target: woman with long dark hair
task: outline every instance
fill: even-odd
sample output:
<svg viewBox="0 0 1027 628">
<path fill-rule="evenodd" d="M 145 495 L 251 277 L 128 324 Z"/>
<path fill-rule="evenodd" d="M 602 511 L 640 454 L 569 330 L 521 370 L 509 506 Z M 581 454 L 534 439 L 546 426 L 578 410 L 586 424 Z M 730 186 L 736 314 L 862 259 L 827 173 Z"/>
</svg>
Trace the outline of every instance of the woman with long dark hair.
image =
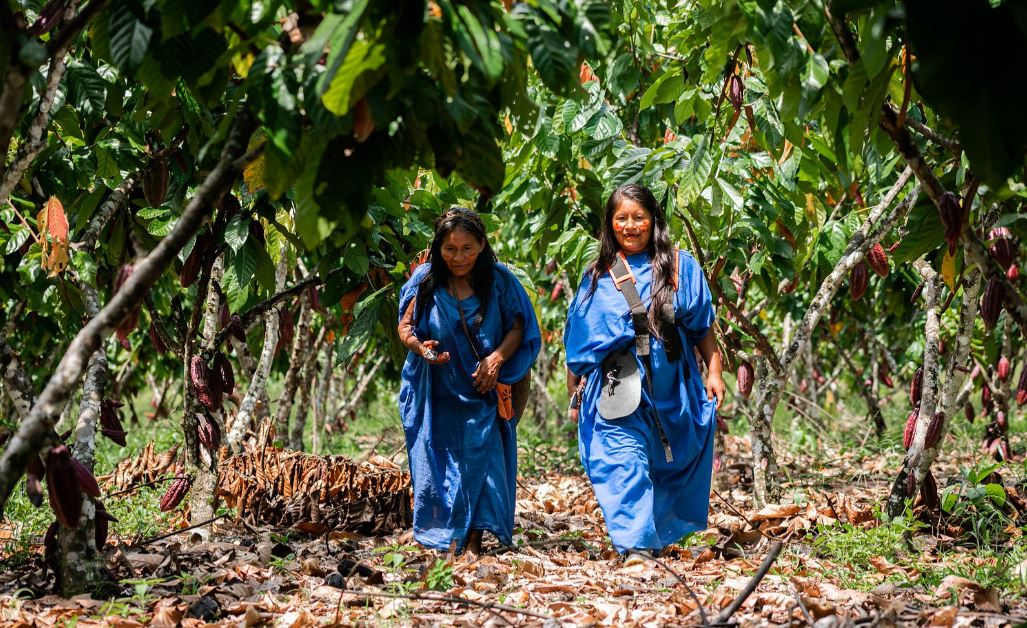
<svg viewBox="0 0 1027 628">
<path fill-rule="evenodd" d="M 505 265 L 499 263 L 491 247 L 481 218 L 471 210 L 455 207 L 438 217 L 427 263 L 418 266 L 400 292 L 398 336 L 409 351 L 404 365 L 399 401 L 408 452 L 414 498 L 414 538 L 423 545 L 440 550 L 479 552 L 483 531 L 490 531 L 504 544 L 512 543 L 516 482 L 516 421 L 496 390 L 523 379 L 536 359 L 542 342 L 534 310 L 525 290 Z"/>
<path fill-rule="evenodd" d="M 619 187 L 608 199 L 598 257 L 585 272 L 569 312 L 564 338 L 568 360 L 569 384 L 578 407 L 572 407 L 572 417 L 578 421 L 580 458 L 592 483 L 615 548 L 633 562 L 707 526 L 716 410 L 725 393 L 720 357 L 711 328 L 714 316 L 709 289 L 701 269 L 691 254 L 673 249 L 663 209 L 648 188 L 633 183 Z M 697 348 L 708 371 L 705 384 L 694 355 Z M 634 308 L 628 293 L 637 292 Z"/>
</svg>

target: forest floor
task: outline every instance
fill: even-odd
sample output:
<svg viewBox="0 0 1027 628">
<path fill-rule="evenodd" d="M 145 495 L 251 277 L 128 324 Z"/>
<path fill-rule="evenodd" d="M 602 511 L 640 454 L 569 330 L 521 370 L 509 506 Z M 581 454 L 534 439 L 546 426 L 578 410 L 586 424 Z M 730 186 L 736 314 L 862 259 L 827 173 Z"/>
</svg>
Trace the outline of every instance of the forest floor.
<svg viewBox="0 0 1027 628">
<path fill-rule="evenodd" d="M 7 626 L 137 626 L 270 625 L 294 628 L 319 625 L 661 625 L 998 626 L 1027 623 L 1027 543 L 1021 539 L 1027 519 L 1011 502 L 1027 490 L 1023 461 L 1003 466 L 1002 476 L 967 482 L 968 473 L 991 471 L 971 458 L 947 461 L 936 468 L 943 495 L 958 489 L 948 505 L 953 515 L 922 513 L 922 517 L 882 524 L 878 516 L 900 453 L 853 450 L 784 457 L 785 499 L 764 509 L 753 508 L 747 472 L 748 440 L 728 434 L 712 497 L 709 529 L 665 550 L 658 560 L 627 566 L 610 546 L 599 509 L 587 479 L 571 465 L 561 471 L 534 472 L 541 457 L 573 460 L 566 448 L 523 452 L 514 548 L 501 548 L 487 534 L 484 555 L 454 558 L 417 546 L 409 529 L 378 537 L 333 532 L 316 538 L 291 530 L 240 523 L 229 517 L 217 523 L 210 541 L 191 543 L 186 532 L 150 542 L 133 538 L 113 524 L 108 566 L 121 585 L 115 599 L 62 598 L 49 592 L 53 581 L 44 576 L 38 535 L 22 545 L 7 544 L 0 561 L 0 624 Z M 1010 498 L 1002 503 L 974 491 L 998 479 Z M 154 536 L 185 524 L 181 514 L 167 521 L 158 519 L 147 531 Z M 756 588 L 729 618 L 725 612 L 752 583 Z M 0 525 L 0 541 L 12 538 L 14 525 Z M 753 578 L 763 562 L 772 560 L 763 579 Z M 1026 438 L 1017 433 L 1013 451 L 1023 451 Z"/>
</svg>

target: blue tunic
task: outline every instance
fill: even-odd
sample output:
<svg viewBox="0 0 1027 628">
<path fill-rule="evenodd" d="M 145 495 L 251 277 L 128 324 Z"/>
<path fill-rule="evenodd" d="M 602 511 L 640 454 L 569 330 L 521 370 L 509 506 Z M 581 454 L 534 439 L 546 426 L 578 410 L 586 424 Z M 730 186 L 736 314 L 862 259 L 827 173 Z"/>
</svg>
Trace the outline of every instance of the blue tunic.
<svg viewBox="0 0 1027 628">
<path fill-rule="evenodd" d="M 564 337 L 569 368 L 574 374 L 588 377 L 579 414 L 579 452 L 584 468 L 592 483 L 615 548 L 622 553 L 630 549 L 658 550 L 681 539 L 684 535 L 707 528 L 715 423 L 715 400 L 708 400 L 693 349 L 707 332 L 714 319 L 709 288 L 699 265 L 689 253 L 679 252 L 679 286 L 675 298 L 675 312 L 684 351 L 676 362 L 669 362 L 662 342 L 654 338 L 651 343 L 652 380 L 655 399 L 650 398 L 648 386 L 643 383 L 640 407 L 630 416 L 608 421 L 598 414 L 601 383 L 600 365 L 609 352 L 629 346 L 634 353 L 634 332 L 627 302 L 607 273 L 601 276 L 594 296 L 585 298 L 592 280 L 586 273 L 571 305 Z M 647 252 L 626 257 L 642 300 L 648 304 L 652 279 L 651 263 Z M 672 448 L 674 462 L 667 463 L 651 417 L 654 401 Z M 636 357 L 643 377 L 647 377 L 644 362 Z"/>
<path fill-rule="evenodd" d="M 413 486 L 415 539 L 424 546 L 447 551 L 453 539 L 461 552 L 471 529 L 489 530 L 504 544 L 512 543 L 516 485 L 516 421 L 505 421 L 497 415 L 497 397 L 494 390 L 483 395 L 474 390 L 472 374 L 477 368 L 476 356 L 461 326 L 456 299 L 440 288 L 416 325 L 415 332 L 421 340 L 439 340 L 438 353 L 450 352 L 450 362 L 432 366 L 416 353 L 409 352 L 402 371 L 399 405 L 404 429 Z M 519 315 L 523 321 L 523 340 L 513 356 L 502 365 L 497 381 L 510 384 L 522 379 L 536 359 L 542 341 L 534 310 L 525 290 L 506 267 L 497 263 L 490 301 L 478 334 L 478 346 L 484 358 L 499 346 Z M 418 284 L 427 276 L 430 264 L 420 265 L 401 290 L 399 308 L 401 315 L 415 298 Z M 481 308 L 477 296 L 459 300 L 469 327 Z"/>
</svg>

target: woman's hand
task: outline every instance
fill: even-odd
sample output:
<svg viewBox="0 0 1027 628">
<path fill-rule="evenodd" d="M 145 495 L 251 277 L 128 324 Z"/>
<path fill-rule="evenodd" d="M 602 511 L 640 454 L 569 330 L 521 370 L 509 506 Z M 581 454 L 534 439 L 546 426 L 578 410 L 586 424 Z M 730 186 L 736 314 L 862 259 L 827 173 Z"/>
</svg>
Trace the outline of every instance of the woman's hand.
<svg viewBox="0 0 1027 628">
<path fill-rule="evenodd" d="M 494 389 L 497 381 L 500 368 L 504 362 L 504 358 L 497 352 L 492 353 L 481 361 L 476 369 L 472 374 L 475 389 L 480 393 L 486 393 Z"/>
<path fill-rule="evenodd" d="M 437 340 L 427 340 L 420 343 L 419 352 L 423 359 L 430 364 L 437 365 L 445 364 L 450 360 L 450 356 L 449 352 L 438 353 L 436 349 L 439 343 Z M 434 360 L 428 358 L 434 354 Z"/>
<path fill-rule="evenodd" d="M 726 387 L 719 370 L 710 369 L 707 376 L 705 386 L 709 401 L 716 397 L 718 410 L 725 397 Z"/>
</svg>

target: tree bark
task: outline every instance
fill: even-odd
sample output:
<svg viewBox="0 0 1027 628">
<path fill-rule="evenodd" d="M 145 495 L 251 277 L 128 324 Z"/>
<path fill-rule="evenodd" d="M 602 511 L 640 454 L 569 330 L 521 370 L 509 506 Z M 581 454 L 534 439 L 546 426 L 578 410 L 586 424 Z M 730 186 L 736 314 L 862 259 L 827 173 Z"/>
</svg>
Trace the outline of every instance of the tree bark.
<svg viewBox="0 0 1027 628">
<path fill-rule="evenodd" d="M 300 313 L 290 353 L 289 365 L 284 382 L 282 395 L 279 400 L 276 416 L 276 431 L 284 441 L 289 434 L 290 420 L 295 394 L 299 385 L 299 377 L 305 358 L 306 353 L 310 351 L 310 340 L 308 331 L 311 312 L 311 308 L 305 295 L 299 299 Z"/>
<path fill-rule="evenodd" d="M 915 265 L 926 281 L 924 293 L 927 306 L 923 390 L 912 444 L 906 455 L 903 466 L 893 484 L 886 505 L 887 514 L 893 518 L 903 515 L 907 502 L 911 503 L 942 446 L 953 414 L 964 375 L 961 369 L 968 360 L 974 321 L 978 310 L 978 296 L 980 288 L 980 275 L 974 270 L 968 271 L 964 284 L 959 326 L 947 368 L 944 387 L 938 391 L 938 361 L 937 344 L 939 325 L 940 277 L 922 260 Z M 939 434 L 934 443 L 927 443 L 926 439 L 933 420 L 939 410 L 941 424 L 934 427 Z"/>
<path fill-rule="evenodd" d="M 821 285 L 809 306 L 790 343 L 782 348 L 781 371 L 767 377 L 757 379 L 757 387 L 754 405 L 755 410 L 750 417 L 750 439 L 752 443 L 754 471 L 754 496 L 757 504 L 762 505 L 777 499 L 779 494 L 777 466 L 771 441 L 773 417 L 780 402 L 786 378 L 791 371 L 794 363 L 808 342 L 821 317 L 829 310 L 831 301 L 852 269 L 864 260 L 865 254 L 896 222 L 906 214 L 918 196 L 919 186 L 914 187 L 913 191 L 889 213 L 885 213 L 913 175 L 908 167 L 851 238 L 842 257 Z"/>
<path fill-rule="evenodd" d="M 92 592 L 101 581 L 103 564 L 102 549 L 96 546 L 95 537 L 96 506 L 92 498 L 83 495 L 83 505 L 78 527 L 72 531 L 60 526 L 58 532 L 60 582 L 63 597 L 70 598 L 78 594 Z M 108 366 L 105 350 L 101 346 L 90 359 L 79 408 L 72 455 L 90 471 L 94 471 L 96 426 L 104 391 L 109 379 Z M 99 298 L 94 287 L 82 281 L 80 285 L 86 305 L 87 312 L 92 318 L 99 314 Z"/>
<path fill-rule="evenodd" d="M 170 264 L 184 244 L 194 235 L 209 210 L 231 186 L 245 165 L 239 158 L 243 155 L 254 126 L 253 117 L 242 109 L 229 134 L 219 161 L 200 186 L 192 200 L 186 207 L 171 233 L 145 258 L 136 265 L 134 272 L 106 306 L 76 335 L 29 414 L 0 456 L 0 515 L 15 485 L 23 473 L 30 457 L 38 452 L 53 428 L 68 399 L 80 381 L 87 361 L 129 311 L 140 304 L 150 287 Z"/>
<path fill-rule="evenodd" d="M 317 391 L 315 397 L 311 444 L 311 450 L 314 455 L 318 455 L 320 450 L 320 431 L 324 429 L 327 416 L 327 402 L 330 389 L 335 356 L 335 346 L 329 342 L 326 348 L 324 364 L 320 372 L 317 383 Z"/>
<path fill-rule="evenodd" d="M 311 412 L 310 402 L 313 380 L 317 365 L 317 357 L 320 352 L 326 329 L 322 328 L 313 342 L 304 362 L 300 378 L 298 407 L 290 433 L 290 448 L 299 451 L 304 451 L 304 433 L 307 423 L 307 419 Z M 310 335 L 314 334 L 312 329 Z"/>
<path fill-rule="evenodd" d="M 227 443 L 229 451 L 237 453 L 243 451 L 243 442 L 253 422 L 254 409 L 258 399 L 267 399 L 266 384 L 274 357 L 274 351 L 279 338 L 279 322 L 280 302 L 276 302 L 267 309 L 264 316 L 265 330 L 263 345 L 259 360 L 244 397 L 228 432 Z M 288 243 L 283 240 L 280 249 L 280 257 L 276 269 L 276 292 L 281 292 L 284 287 L 287 273 L 287 257 Z"/>
</svg>

